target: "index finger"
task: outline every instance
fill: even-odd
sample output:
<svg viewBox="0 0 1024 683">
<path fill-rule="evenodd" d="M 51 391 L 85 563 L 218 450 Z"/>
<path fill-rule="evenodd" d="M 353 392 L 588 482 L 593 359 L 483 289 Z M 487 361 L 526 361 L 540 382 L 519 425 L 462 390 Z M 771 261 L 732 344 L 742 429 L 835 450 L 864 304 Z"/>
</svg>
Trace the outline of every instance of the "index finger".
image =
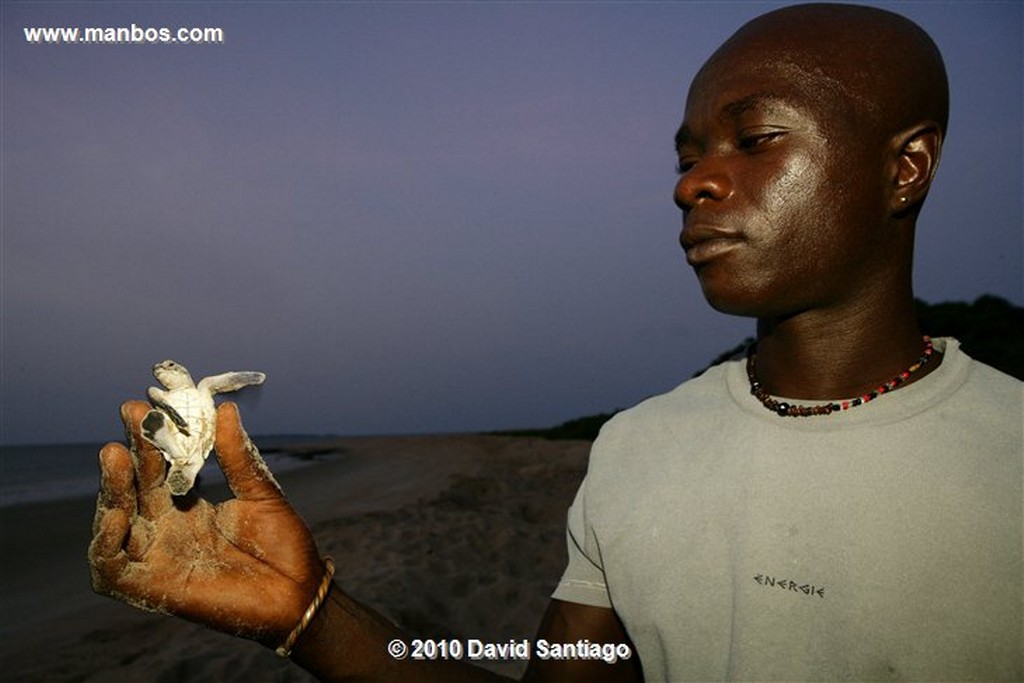
<svg viewBox="0 0 1024 683">
<path fill-rule="evenodd" d="M 224 402 L 217 408 L 217 421 L 215 443 L 215 448 L 218 460 L 233 493 L 239 500 L 262 500 L 283 498 L 283 493 L 257 449 L 248 437 L 241 423 L 237 407 L 233 402 Z"/>
<path fill-rule="evenodd" d="M 121 412 L 135 466 L 136 483 L 139 512 L 144 518 L 153 519 L 159 516 L 172 505 L 169 490 L 164 486 L 165 470 L 165 459 L 157 448 L 143 437 L 141 431 L 141 422 L 152 407 L 141 401 L 128 401 L 122 405 Z"/>
</svg>

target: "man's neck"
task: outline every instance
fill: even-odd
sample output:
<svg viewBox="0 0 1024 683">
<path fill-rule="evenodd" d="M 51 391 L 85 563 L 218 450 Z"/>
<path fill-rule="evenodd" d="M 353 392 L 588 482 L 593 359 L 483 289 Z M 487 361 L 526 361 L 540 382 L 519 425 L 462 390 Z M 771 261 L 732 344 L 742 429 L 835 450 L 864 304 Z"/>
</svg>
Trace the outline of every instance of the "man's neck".
<svg viewBox="0 0 1024 683">
<path fill-rule="evenodd" d="M 890 301 L 883 307 L 865 302 L 830 310 L 808 311 L 781 319 L 758 319 L 757 378 L 770 394 L 797 399 L 814 400 L 836 399 L 864 394 L 887 382 L 917 362 L 924 349 L 921 332 L 916 319 L 912 295 L 897 302 Z M 908 383 L 919 379 L 939 365 L 939 354 L 934 360 L 912 376 Z"/>
</svg>

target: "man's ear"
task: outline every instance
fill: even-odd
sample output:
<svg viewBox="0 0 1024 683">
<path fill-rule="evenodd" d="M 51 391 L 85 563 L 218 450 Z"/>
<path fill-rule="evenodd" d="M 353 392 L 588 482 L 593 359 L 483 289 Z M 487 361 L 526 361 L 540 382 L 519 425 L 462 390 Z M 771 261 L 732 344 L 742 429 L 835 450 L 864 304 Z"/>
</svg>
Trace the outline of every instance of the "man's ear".
<svg viewBox="0 0 1024 683">
<path fill-rule="evenodd" d="M 933 122 L 925 122 L 903 131 L 893 138 L 895 160 L 890 199 L 890 210 L 895 214 L 901 214 L 920 205 L 927 193 L 938 166 L 942 143 L 942 131 L 940 126 Z"/>
</svg>

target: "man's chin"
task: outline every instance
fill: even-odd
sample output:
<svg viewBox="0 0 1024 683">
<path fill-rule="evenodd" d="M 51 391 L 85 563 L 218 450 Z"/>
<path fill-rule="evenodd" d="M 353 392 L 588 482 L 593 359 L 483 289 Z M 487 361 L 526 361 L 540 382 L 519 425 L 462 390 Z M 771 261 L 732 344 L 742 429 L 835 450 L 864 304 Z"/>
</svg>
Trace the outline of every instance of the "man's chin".
<svg viewBox="0 0 1024 683">
<path fill-rule="evenodd" d="M 701 283 L 703 295 L 711 307 L 717 311 L 729 315 L 759 319 L 774 318 L 786 315 L 789 311 L 787 306 L 775 300 L 762 288 L 736 286 L 735 282 L 730 282 L 728 286 L 718 286 L 714 283 L 702 279 Z"/>
<path fill-rule="evenodd" d="M 704 273 L 697 273 L 704 297 L 712 308 L 724 314 L 746 317 L 759 317 L 763 304 L 760 297 L 755 293 L 744 287 L 738 286 L 734 280 L 718 281 L 708 277 L 703 277 Z"/>
<path fill-rule="evenodd" d="M 727 301 L 716 299 L 712 299 L 706 296 L 709 304 L 717 311 L 721 313 L 740 317 L 755 318 L 763 317 L 755 308 L 739 302 Z"/>
</svg>

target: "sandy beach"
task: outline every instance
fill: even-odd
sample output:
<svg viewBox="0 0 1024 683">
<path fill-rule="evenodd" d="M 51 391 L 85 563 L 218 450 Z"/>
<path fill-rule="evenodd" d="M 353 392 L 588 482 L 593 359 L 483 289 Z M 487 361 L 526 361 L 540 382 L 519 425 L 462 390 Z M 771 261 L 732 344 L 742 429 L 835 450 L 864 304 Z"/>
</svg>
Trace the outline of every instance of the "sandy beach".
<svg viewBox="0 0 1024 683">
<path fill-rule="evenodd" d="M 322 553 L 336 558 L 338 582 L 353 596 L 369 604 L 417 637 L 501 640 L 532 638 L 565 561 L 564 514 L 584 473 L 590 442 L 479 435 L 414 437 L 342 438 L 318 446 L 341 455 L 279 476 L 286 493 L 314 531 Z M 91 592 L 85 556 L 93 511 L 93 498 L 10 507 L 0 511 L 3 552 L 0 587 L 4 618 L 0 630 L 0 662 L 7 681 L 309 681 L 312 677 L 255 643 L 224 636 L 177 619 L 140 612 Z M 521 662 L 496 662 L 490 668 L 514 675 L 524 668 Z M 215 500 L 227 495 L 219 486 L 203 492 Z"/>
</svg>

